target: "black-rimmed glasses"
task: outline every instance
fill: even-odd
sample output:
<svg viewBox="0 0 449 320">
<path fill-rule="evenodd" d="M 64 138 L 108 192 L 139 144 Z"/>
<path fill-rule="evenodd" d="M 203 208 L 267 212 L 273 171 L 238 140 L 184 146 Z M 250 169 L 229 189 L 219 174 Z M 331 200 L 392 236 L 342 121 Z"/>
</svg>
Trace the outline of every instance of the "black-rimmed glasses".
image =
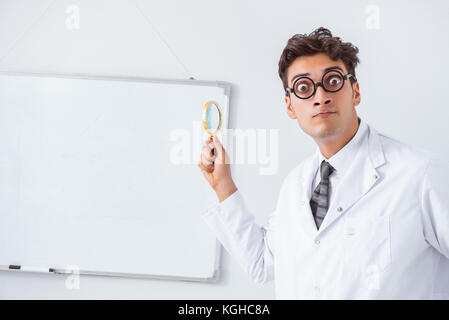
<svg viewBox="0 0 449 320">
<path fill-rule="evenodd" d="M 341 72 L 337 70 L 329 70 L 323 74 L 321 81 L 316 83 L 310 78 L 306 76 L 302 76 L 296 79 L 293 84 L 293 88 L 286 88 L 286 95 L 293 92 L 298 98 L 303 99 L 307 99 L 313 96 L 316 92 L 318 86 L 320 86 L 327 92 L 335 93 L 342 89 L 346 80 L 351 77 L 356 81 L 357 80 L 353 75 L 349 73 L 343 76 Z"/>
</svg>

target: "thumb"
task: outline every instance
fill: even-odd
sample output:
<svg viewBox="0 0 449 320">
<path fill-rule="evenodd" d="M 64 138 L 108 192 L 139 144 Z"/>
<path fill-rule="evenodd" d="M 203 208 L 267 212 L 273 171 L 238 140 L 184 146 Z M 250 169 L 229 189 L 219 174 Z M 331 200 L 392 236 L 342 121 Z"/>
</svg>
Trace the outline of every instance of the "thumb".
<svg viewBox="0 0 449 320">
<path fill-rule="evenodd" d="M 216 136 L 213 137 L 213 142 L 216 152 L 216 162 L 218 159 L 218 163 L 222 164 L 225 157 L 225 152 L 224 148 L 221 143 L 218 137 Z"/>
</svg>

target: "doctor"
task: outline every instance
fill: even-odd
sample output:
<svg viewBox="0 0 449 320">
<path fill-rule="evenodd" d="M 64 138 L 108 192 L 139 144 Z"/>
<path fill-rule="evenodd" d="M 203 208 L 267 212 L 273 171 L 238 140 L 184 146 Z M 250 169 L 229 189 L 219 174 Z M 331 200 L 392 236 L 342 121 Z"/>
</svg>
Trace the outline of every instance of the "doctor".
<svg viewBox="0 0 449 320">
<path fill-rule="evenodd" d="M 262 284 L 275 279 L 276 298 L 281 299 L 449 299 L 449 165 L 435 154 L 416 148 L 379 133 L 357 115 L 355 107 L 360 103 L 360 92 L 355 73 L 358 49 L 351 44 L 333 36 L 329 30 L 320 28 L 308 35 L 294 35 L 288 42 L 279 60 L 279 74 L 286 92 L 285 102 L 288 116 L 296 120 L 303 131 L 312 137 L 317 145 L 316 151 L 289 172 L 282 184 L 276 207 L 265 228 L 256 224 L 232 178 L 227 153 L 217 138 L 209 145 L 205 145 L 198 165 L 218 197 L 219 202 L 203 213 L 203 217 L 225 248 L 239 263 L 255 282 Z M 210 151 L 213 146 L 217 151 L 214 157 Z"/>
</svg>

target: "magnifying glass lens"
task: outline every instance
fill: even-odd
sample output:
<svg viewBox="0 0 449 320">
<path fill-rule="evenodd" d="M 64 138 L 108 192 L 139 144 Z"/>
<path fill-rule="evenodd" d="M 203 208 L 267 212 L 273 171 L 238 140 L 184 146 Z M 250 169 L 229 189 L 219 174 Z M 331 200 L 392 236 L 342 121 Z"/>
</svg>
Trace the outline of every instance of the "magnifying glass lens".
<svg viewBox="0 0 449 320">
<path fill-rule="evenodd" d="M 214 132 L 218 130 L 219 124 L 220 116 L 217 105 L 213 103 L 211 103 L 208 108 L 206 112 L 206 122 L 208 127 L 210 131 Z"/>
</svg>

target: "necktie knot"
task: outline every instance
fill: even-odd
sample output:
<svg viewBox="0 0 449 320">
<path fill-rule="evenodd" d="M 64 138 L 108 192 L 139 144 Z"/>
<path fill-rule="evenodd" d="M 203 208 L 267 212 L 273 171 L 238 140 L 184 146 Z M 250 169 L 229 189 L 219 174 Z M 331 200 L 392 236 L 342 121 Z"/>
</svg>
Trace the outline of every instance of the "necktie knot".
<svg viewBox="0 0 449 320">
<path fill-rule="evenodd" d="M 321 179 L 328 179 L 329 175 L 335 170 L 330 164 L 330 163 L 324 160 L 323 160 L 321 164 L 320 169 Z"/>
</svg>

